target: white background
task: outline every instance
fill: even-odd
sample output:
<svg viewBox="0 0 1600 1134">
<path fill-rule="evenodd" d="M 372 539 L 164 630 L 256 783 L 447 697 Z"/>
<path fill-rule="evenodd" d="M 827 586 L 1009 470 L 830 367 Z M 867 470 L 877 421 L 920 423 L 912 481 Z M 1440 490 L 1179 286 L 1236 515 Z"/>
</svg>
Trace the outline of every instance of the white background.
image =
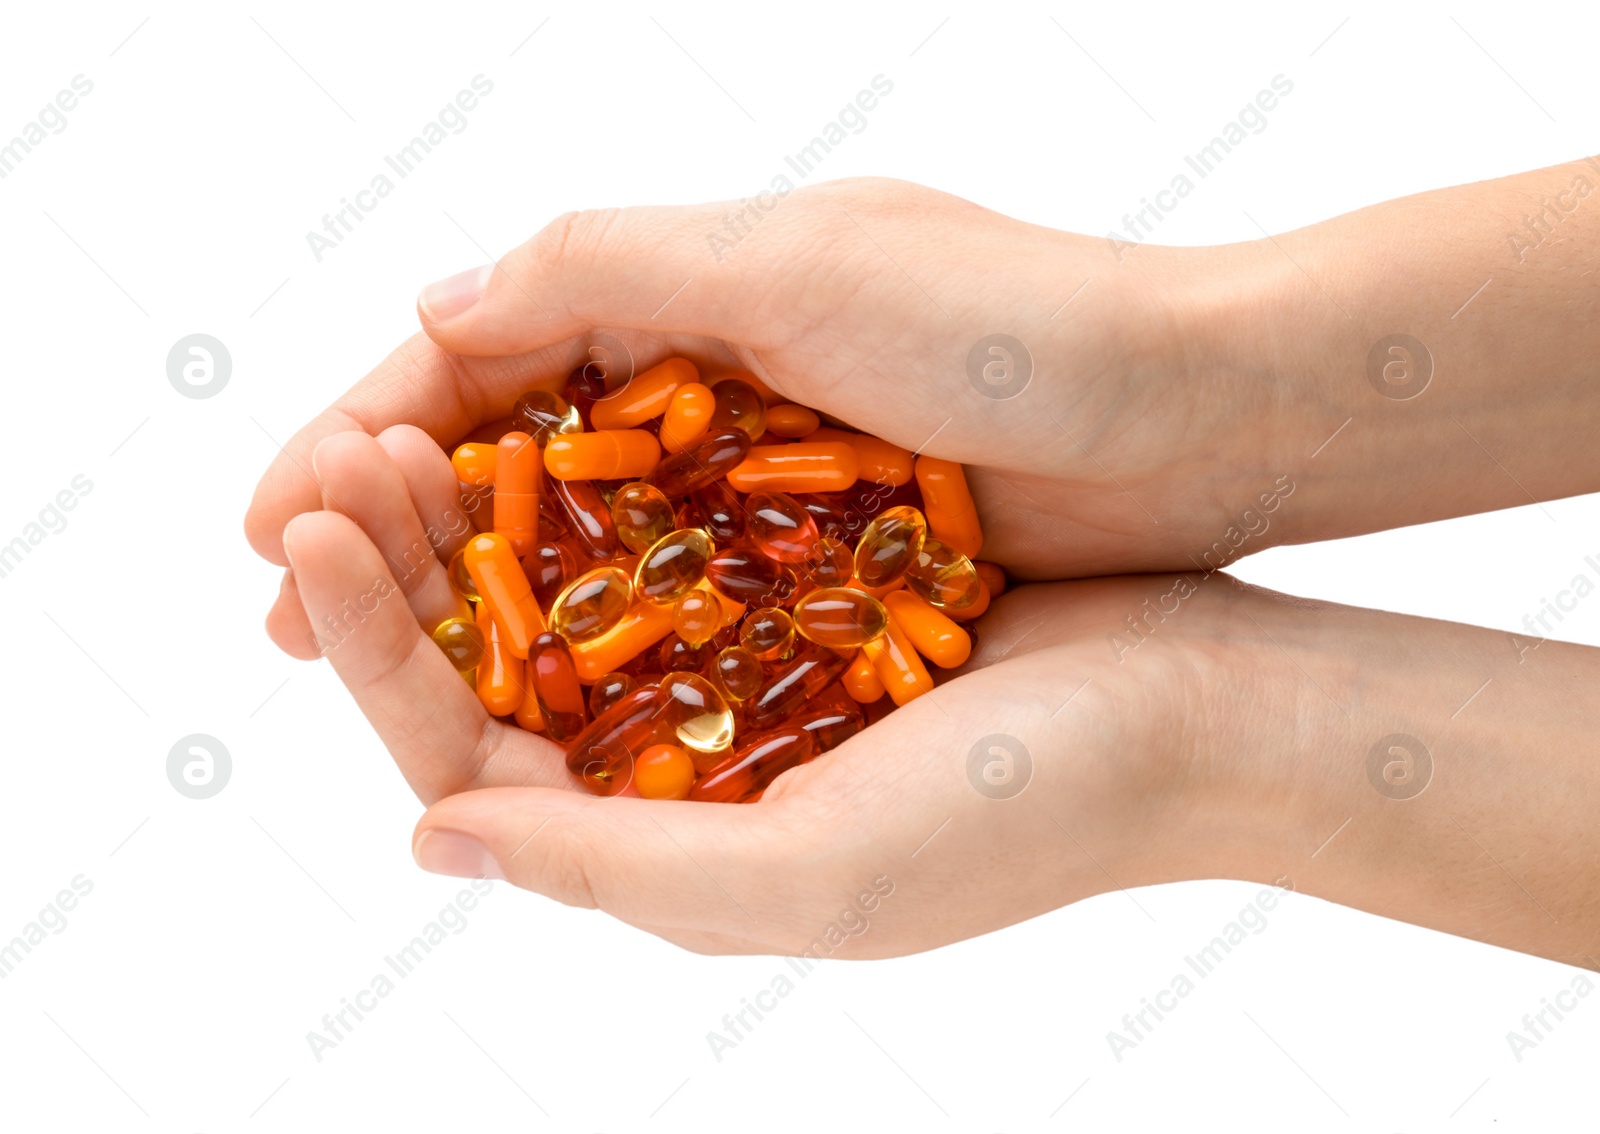
<svg viewBox="0 0 1600 1134">
<path fill-rule="evenodd" d="M 1137 1049 L 1114 1061 L 1105 1038 L 1249 900 L 1255 887 L 1213 882 L 1111 894 L 987 937 L 901 961 L 825 964 L 719 1064 L 704 1037 L 781 968 L 776 958 L 699 959 L 608 919 L 497 885 L 470 920 L 320 1063 L 305 1040 L 463 887 L 415 870 L 408 842 L 419 807 L 326 665 L 292 663 L 259 627 L 280 576 L 245 546 L 240 521 L 254 483 L 282 440 L 412 331 L 418 287 L 506 250 L 567 208 L 750 196 L 878 73 L 895 89 L 812 178 L 881 173 L 927 183 L 1034 222 L 1102 235 L 1280 73 L 1295 91 L 1159 229 L 1163 243 L 1218 243 L 1282 231 L 1386 198 L 1550 164 L 1592 151 L 1600 126 L 1593 5 L 1255 6 L 1177 13 L 1153 4 L 964 9 L 744 4 L 723 7 L 279 5 L 254 9 L 35 5 L 6 15 L 0 139 L 8 138 L 80 73 L 94 90 L 0 185 L 0 304 L 7 336 L 0 544 L 81 473 L 94 489 L 0 586 L 6 653 L 5 788 L 0 797 L 0 941 L 11 938 L 80 873 L 94 890 L 0 985 L 0 1126 L 16 1130 L 946 1128 L 973 1130 L 1212 1124 L 1220 1128 L 1531 1128 L 1592 1113 L 1600 1002 L 1591 998 L 1518 1063 L 1505 1038 L 1577 971 L 1293 896 Z M 1515 630 L 1600 549 L 1600 499 L 1588 498 L 1250 558 L 1237 574 L 1281 590 Z M 455 134 L 319 264 L 305 237 L 479 73 L 495 85 Z M 169 386 L 164 360 L 177 338 L 199 330 L 228 345 L 234 373 L 218 397 L 191 401 Z M 232 751 L 233 779 L 215 799 L 182 798 L 164 773 L 173 741 L 201 731 Z M 1600 645 L 1600 598 L 1568 617 L 1561 636 Z"/>
</svg>

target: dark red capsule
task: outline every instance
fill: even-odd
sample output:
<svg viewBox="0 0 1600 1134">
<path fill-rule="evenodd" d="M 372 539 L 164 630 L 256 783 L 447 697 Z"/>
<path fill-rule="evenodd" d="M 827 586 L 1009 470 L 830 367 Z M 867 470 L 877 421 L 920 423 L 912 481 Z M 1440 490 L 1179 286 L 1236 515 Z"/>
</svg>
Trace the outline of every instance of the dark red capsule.
<svg viewBox="0 0 1600 1134">
<path fill-rule="evenodd" d="M 761 606 L 780 602 L 792 592 L 794 583 L 792 574 L 781 564 L 750 547 L 729 547 L 715 553 L 706 563 L 705 576 L 716 589 L 729 598 L 746 605 Z"/>
<path fill-rule="evenodd" d="M 807 703 L 846 670 L 853 659 L 853 652 L 843 654 L 819 645 L 813 645 L 798 654 L 777 672 L 747 704 L 746 712 L 749 725 L 755 728 L 768 727 L 784 719 Z"/>
<path fill-rule="evenodd" d="M 614 795 L 626 788 L 632 779 L 634 759 L 655 741 L 657 726 L 656 715 L 661 703 L 660 688 L 653 683 L 636 687 L 579 733 L 568 746 L 566 763 L 570 771 L 579 776 L 591 792 L 602 795 Z"/>
<path fill-rule="evenodd" d="M 549 477 L 546 481 L 547 491 L 567 520 L 571 536 L 591 559 L 605 561 L 620 555 L 620 544 L 608 504 L 591 482 L 583 480 L 565 480 Z"/>
<path fill-rule="evenodd" d="M 745 531 L 747 520 L 746 512 L 737 494 L 725 481 L 719 480 L 696 490 L 692 497 L 698 505 L 704 527 L 719 545 L 730 543 L 742 537 Z"/>
<path fill-rule="evenodd" d="M 535 638 L 529 649 L 529 668 L 539 709 L 549 736 L 556 741 L 570 740 L 582 732 L 587 719 L 585 698 L 567 643 L 557 634 L 546 632 Z"/>
<path fill-rule="evenodd" d="M 720 478 L 743 461 L 753 443 L 747 432 L 739 428 L 728 428 L 709 434 L 687 449 L 662 460 L 644 480 L 672 499 L 677 499 Z"/>
<path fill-rule="evenodd" d="M 685 641 L 674 632 L 665 638 L 658 653 L 658 663 L 663 673 L 684 672 L 702 672 L 716 652 L 706 643 L 696 646 Z"/>
<path fill-rule="evenodd" d="M 790 727 L 752 735 L 726 760 L 709 770 L 691 790 L 687 798 L 691 800 L 734 803 L 743 802 L 763 791 L 777 776 L 809 759 L 815 752 L 815 741 L 812 733 L 803 728 Z"/>
<path fill-rule="evenodd" d="M 812 734 L 817 754 L 827 751 L 837 746 L 866 727 L 866 721 L 860 707 L 846 698 L 846 703 L 835 703 L 823 708 L 809 710 L 789 719 L 787 726 L 801 728 Z"/>
<path fill-rule="evenodd" d="M 563 588 L 578 575 L 576 560 L 571 550 L 561 543 L 545 542 L 536 545 L 530 553 L 522 558 L 521 563 L 542 613 L 548 611 Z"/>
</svg>

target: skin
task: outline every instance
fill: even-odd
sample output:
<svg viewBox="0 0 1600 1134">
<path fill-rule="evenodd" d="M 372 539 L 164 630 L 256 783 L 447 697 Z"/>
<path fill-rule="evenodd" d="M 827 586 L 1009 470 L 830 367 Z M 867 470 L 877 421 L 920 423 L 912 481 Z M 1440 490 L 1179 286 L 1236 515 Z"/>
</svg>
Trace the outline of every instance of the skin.
<svg viewBox="0 0 1600 1134">
<path fill-rule="evenodd" d="M 1242 553 L 1600 489 L 1593 360 L 1600 352 L 1600 279 L 1589 266 L 1600 234 L 1600 204 L 1577 205 L 1576 180 L 1600 190 L 1600 167 L 1582 163 L 1395 201 L 1261 242 L 1203 250 L 1129 246 L 1032 227 L 916 186 L 871 180 L 814 187 L 780 201 L 719 263 L 708 240 L 734 205 L 568 214 L 479 276 L 483 292 L 463 298 L 459 281 L 423 293 L 423 331 L 295 437 L 264 476 L 246 522 L 253 547 L 290 570 L 267 622 L 274 641 L 301 658 L 326 653 L 428 808 L 412 848 L 436 872 L 500 877 L 571 904 L 596 906 L 693 950 L 800 953 L 881 876 L 895 888 L 838 956 L 893 956 L 963 939 L 1110 889 L 1207 876 L 1275 882 L 1360 908 L 1573 963 L 1597 966 L 1595 722 L 1600 651 L 1448 624 L 1307 602 L 1244 587 L 1214 569 Z M 440 566 L 467 535 L 445 451 L 540 382 L 552 386 L 598 342 L 623 345 L 640 369 L 674 353 L 755 372 L 776 391 L 898 443 L 967 464 L 991 559 L 1032 583 L 1009 590 L 979 623 L 979 649 L 952 679 L 742 807 L 592 798 L 573 786 L 552 743 L 492 720 L 425 635 L 452 604 Z M 976 340 L 999 331 L 1025 342 L 1035 370 L 1019 396 L 992 400 L 968 382 L 966 358 Z M 1368 379 L 1368 351 L 1395 331 L 1422 339 L 1434 363 L 1429 387 L 1409 401 L 1385 396 Z M 991 799 L 967 773 L 972 746 L 998 732 L 1025 745 L 1033 768 L 1019 796 Z M 400 595 L 331 636 L 326 619 L 381 582 Z M 1521 219 L 1563 192 L 1567 201 L 1536 245 Z M 1394 733 L 1427 747 L 1432 773 L 1390 746 L 1369 754 Z"/>
</svg>

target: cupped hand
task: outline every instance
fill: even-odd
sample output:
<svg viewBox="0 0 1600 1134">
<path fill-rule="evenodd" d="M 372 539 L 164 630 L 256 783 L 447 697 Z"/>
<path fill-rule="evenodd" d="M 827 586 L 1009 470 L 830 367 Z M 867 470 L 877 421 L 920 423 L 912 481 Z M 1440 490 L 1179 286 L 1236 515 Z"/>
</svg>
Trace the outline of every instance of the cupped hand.
<svg viewBox="0 0 1600 1134">
<path fill-rule="evenodd" d="M 1060 578 L 1152 569 L 1186 569 L 1281 472 L 1262 424 L 1282 397 L 1267 386 L 1226 390 L 1193 328 L 1218 286 L 1214 251 L 1146 248 L 1120 262 L 1108 242 L 1021 223 L 947 195 L 902 182 L 865 180 L 827 184 L 749 203 L 581 212 L 561 217 L 498 263 L 435 284 L 418 302 L 424 330 L 293 437 L 262 479 L 247 519 L 247 535 L 260 554 L 282 565 L 281 534 L 290 517 L 322 506 L 324 492 L 310 459 L 319 440 L 351 428 L 377 436 L 396 424 L 414 425 L 446 448 L 480 425 L 506 418 L 517 396 L 535 386 L 555 387 L 597 342 L 629 355 L 635 372 L 675 353 L 702 360 L 710 371 L 748 368 L 779 393 L 906 447 L 964 463 L 986 529 L 983 555 L 1020 578 Z M 269 623 L 276 641 L 298 657 L 315 656 L 289 581 Z M 990 335 L 1010 335 L 1027 349 L 998 355 L 979 344 Z"/>
</svg>

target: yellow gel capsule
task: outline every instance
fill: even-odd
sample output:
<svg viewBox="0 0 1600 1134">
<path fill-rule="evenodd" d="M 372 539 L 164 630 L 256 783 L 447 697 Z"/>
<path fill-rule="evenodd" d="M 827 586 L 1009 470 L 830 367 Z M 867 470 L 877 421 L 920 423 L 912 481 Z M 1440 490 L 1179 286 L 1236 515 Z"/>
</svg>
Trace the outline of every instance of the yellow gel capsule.
<svg viewBox="0 0 1600 1134">
<path fill-rule="evenodd" d="M 658 488 L 642 482 L 632 482 L 619 489 L 613 497 L 611 505 L 612 517 L 619 539 L 631 552 L 642 554 L 658 541 L 676 528 L 676 514 L 671 502 Z"/>
<path fill-rule="evenodd" d="M 710 682 L 696 673 L 678 672 L 666 675 L 659 684 L 661 701 L 655 715 L 658 725 L 671 730 L 679 742 L 688 748 L 701 752 L 712 752 L 727 748 L 732 741 L 735 724 L 732 713 L 723 697 Z"/>
<path fill-rule="evenodd" d="M 578 577 L 557 596 L 549 616 L 549 628 L 570 643 L 586 642 L 605 634 L 620 622 L 632 603 L 632 584 L 627 572 L 615 566 L 604 566 L 593 569 Z"/>
<path fill-rule="evenodd" d="M 905 572 L 905 587 L 936 607 L 958 609 L 970 607 L 977 601 L 983 585 L 979 573 L 967 556 L 937 539 L 929 538 L 924 541 L 915 558 Z"/>
<path fill-rule="evenodd" d="M 791 651 L 795 635 L 795 624 L 788 612 L 778 607 L 764 607 L 747 614 L 741 627 L 740 644 L 761 661 L 772 661 L 786 657 Z"/>
<path fill-rule="evenodd" d="M 633 591 L 641 600 L 658 605 L 674 606 L 681 597 L 698 586 L 705 577 L 707 564 L 713 552 L 712 542 L 703 530 L 686 528 L 674 531 L 663 537 L 643 553 L 634 576 Z"/>
<path fill-rule="evenodd" d="M 835 587 L 815 590 L 801 598 L 793 610 L 797 632 L 810 641 L 839 651 L 861 647 L 883 635 L 888 628 L 888 614 L 882 601 L 854 588 Z"/>
<path fill-rule="evenodd" d="M 454 617 L 442 621 L 431 635 L 433 639 L 458 671 L 476 670 L 485 653 L 486 643 L 483 633 L 472 618 Z"/>
<path fill-rule="evenodd" d="M 856 577 L 868 588 L 879 589 L 898 581 L 916 561 L 927 534 L 927 524 L 921 512 L 911 506 L 898 506 L 884 511 L 867 526 L 857 543 L 854 560 Z"/>
<path fill-rule="evenodd" d="M 481 602 L 481 597 L 466 567 L 466 548 L 462 547 L 450 559 L 447 570 L 448 581 L 457 594 L 471 602 Z"/>
<path fill-rule="evenodd" d="M 673 628 L 682 640 L 692 646 L 699 646 L 710 640 L 723 625 L 723 608 L 717 597 L 702 587 L 688 591 L 677 600 L 673 612 Z"/>
</svg>

